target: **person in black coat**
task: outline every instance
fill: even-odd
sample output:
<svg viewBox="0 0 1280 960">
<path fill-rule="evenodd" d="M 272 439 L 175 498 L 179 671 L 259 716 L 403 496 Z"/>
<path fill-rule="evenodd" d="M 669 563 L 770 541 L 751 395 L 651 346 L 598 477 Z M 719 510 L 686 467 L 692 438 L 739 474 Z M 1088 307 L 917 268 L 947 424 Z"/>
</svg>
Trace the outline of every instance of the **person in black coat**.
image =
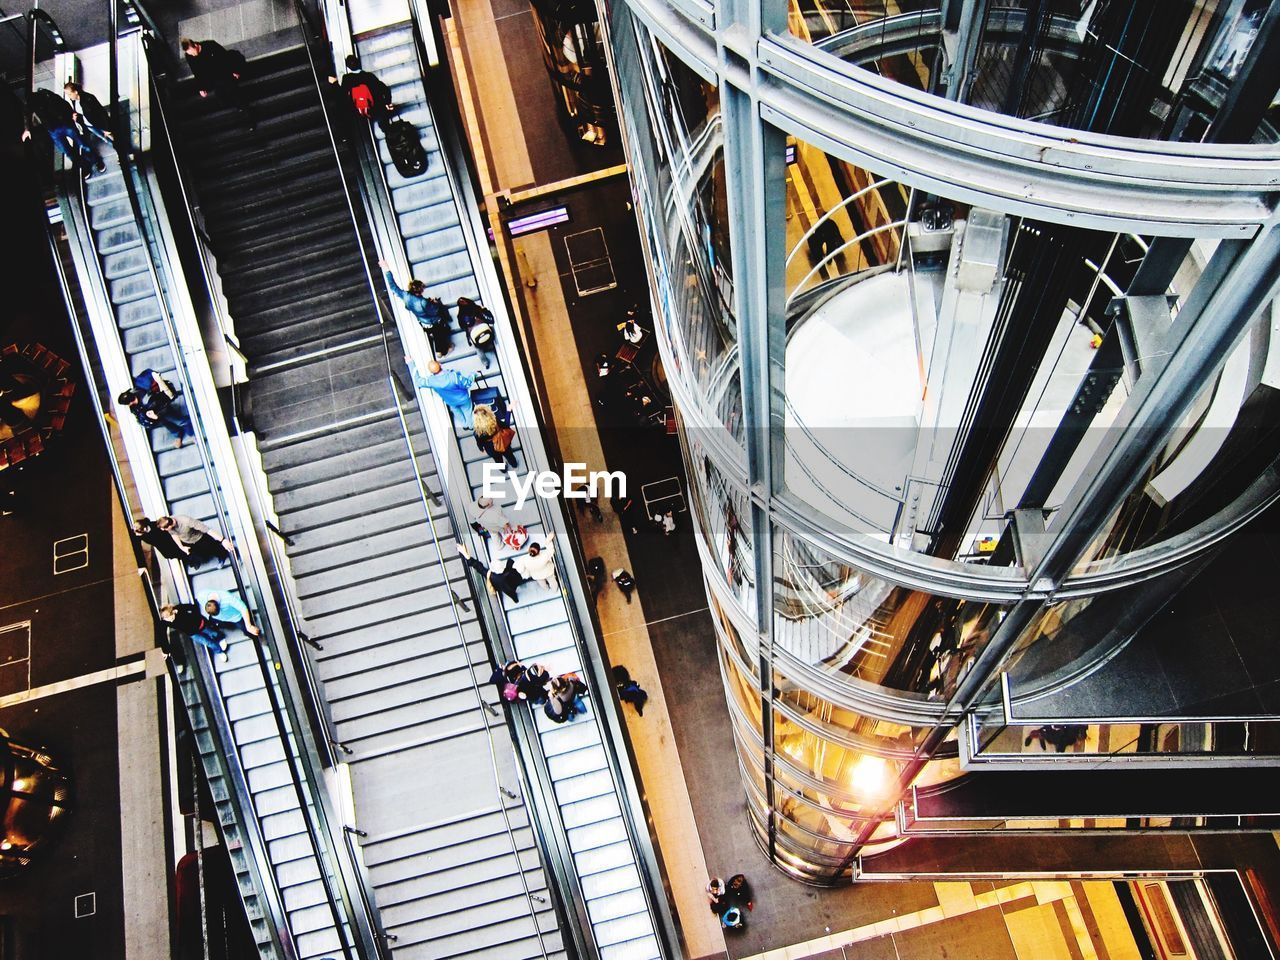
<svg viewBox="0 0 1280 960">
<path fill-rule="evenodd" d="M 467 565 L 477 571 L 485 580 L 492 592 L 500 593 L 508 597 L 514 602 L 518 602 L 518 587 L 527 581 L 515 568 L 513 558 L 507 557 L 504 562 L 495 556 L 488 569 L 481 563 L 471 556 L 465 545 L 458 543 L 457 550 L 465 559 Z"/>
<path fill-rule="evenodd" d="M 169 533 L 161 530 L 147 517 L 141 517 L 133 526 L 133 532 L 141 541 L 149 545 L 163 556 L 169 559 L 183 559 L 185 555 L 181 548 Z"/>
<path fill-rule="evenodd" d="M 535 663 L 527 667 L 518 682 L 518 686 L 521 697 L 527 700 L 532 704 L 540 704 L 546 701 L 548 694 L 548 686 L 551 682 L 552 677 L 543 665 Z"/>
<path fill-rule="evenodd" d="M 394 114 L 395 110 L 391 90 L 372 73 L 361 69 L 359 58 L 354 55 L 348 55 L 345 60 L 347 72 L 341 80 L 340 85 L 353 109 L 361 116 L 384 127 Z M 337 77 L 329 76 L 328 81 L 333 84 L 339 84 Z"/>
<path fill-rule="evenodd" d="M 238 51 L 226 49 L 213 40 L 196 41 L 189 38 L 182 38 L 180 45 L 185 58 L 192 71 L 200 96 L 204 99 L 213 93 L 223 105 L 237 109 L 248 118 L 250 127 L 254 128 L 254 119 L 246 96 L 239 85 L 246 68 L 246 59 Z"/>
<path fill-rule="evenodd" d="M 612 677 L 620 702 L 629 703 L 635 708 L 639 716 L 643 716 L 643 710 L 648 698 L 647 692 L 633 679 L 625 666 L 617 665 L 612 668 Z"/>
<path fill-rule="evenodd" d="M 77 83 L 69 81 L 64 86 L 64 95 L 71 103 L 74 112 L 73 119 L 88 133 L 109 144 L 114 138 L 110 130 L 111 124 L 109 113 L 96 96 L 86 91 Z"/>
<path fill-rule="evenodd" d="M 38 126 L 43 127 L 57 151 L 65 156 L 86 175 L 94 167 L 100 172 L 105 169 L 105 162 L 97 158 L 92 147 L 76 127 L 71 106 L 53 91 L 38 88 L 28 96 L 25 123 L 21 139 L 28 142 L 31 138 L 33 129 Z"/>
<path fill-rule="evenodd" d="M 218 627 L 220 623 L 206 614 L 195 604 L 184 603 L 175 605 L 171 604 L 160 607 L 161 619 L 199 643 L 218 653 L 223 660 L 227 659 L 228 644 Z"/>
</svg>

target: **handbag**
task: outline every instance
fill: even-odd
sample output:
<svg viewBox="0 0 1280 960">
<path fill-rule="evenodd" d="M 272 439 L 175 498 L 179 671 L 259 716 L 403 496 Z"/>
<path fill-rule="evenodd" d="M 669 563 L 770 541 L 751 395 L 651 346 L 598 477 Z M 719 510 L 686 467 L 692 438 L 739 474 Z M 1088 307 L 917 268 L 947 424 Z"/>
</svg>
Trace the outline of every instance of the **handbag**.
<svg viewBox="0 0 1280 960">
<path fill-rule="evenodd" d="M 499 429 L 490 440 L 491 444 L 496 452 L 503 453 L 508 451 L 515 436 L 515 430 L 507 425 Z"/>
<path fill-rule="evenodd" d="M 505 528 L 502 538 L 502 541 L 506 546 L 517 550 L 522 548 L 528 539 L 528 533 L 526 529 L 523 525 L 510 525 Z"/>
<path fill-rule="evenodd" d="M 502 696 L 505 701 L 512 702 L 519 698 L 519 689 L 517 683 L 507 682 L 504 686 L 502 692 Z"/>
</svg>

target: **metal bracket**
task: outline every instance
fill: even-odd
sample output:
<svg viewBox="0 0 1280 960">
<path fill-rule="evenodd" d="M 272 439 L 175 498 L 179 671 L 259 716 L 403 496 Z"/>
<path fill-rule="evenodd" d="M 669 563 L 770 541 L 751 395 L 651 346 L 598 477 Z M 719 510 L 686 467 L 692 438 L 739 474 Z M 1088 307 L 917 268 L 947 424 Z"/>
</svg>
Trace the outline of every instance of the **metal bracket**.
<svg viewBox="0 0 1280 960">
<path fill-rule="evenodd" d="M 1149 363 L 1164 353 L 1165 338 L 1172 321 L 1172 309 L 1177 301 L 1177 297 L 1164 295 L 1145 295 L 1116 298 L 1107 308 L 1115 317 L 1115 333 L 1118 337 L 1125 367 L 1132 381 L 1136 381 L 1142 372 L 1144 362 Z"/>
<path fill-rule="evenodd" d="M 1027 572 L 1035 569 L 1043 558 L 1052 539 L 1046 528 L 1046 512 L 1039 508 L 1019 508 L 1012 511 L 1010 523 L 1016 560 Z"/>
</svg>

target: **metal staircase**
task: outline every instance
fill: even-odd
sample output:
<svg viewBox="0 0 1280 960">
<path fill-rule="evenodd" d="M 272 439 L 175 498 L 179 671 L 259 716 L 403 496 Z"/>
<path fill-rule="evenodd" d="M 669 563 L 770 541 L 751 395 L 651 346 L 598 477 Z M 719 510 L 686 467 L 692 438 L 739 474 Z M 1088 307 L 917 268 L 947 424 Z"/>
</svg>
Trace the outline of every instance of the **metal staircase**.
<svg viewBox="0 0 1280 960">
<path fill-rule="evenodd" d="M 274 517 L 283 536 L 286 572 L 307 634 L 323 646 L 311 655 L 332 732 L 349 780 L 360 847 L 387 940 L 398 957 L 512 960 L 566 956 L 558 916 L 525 808 L 507 727 L 479 694 L 493 667 L 469 595 L 420 417 L 397 396 L 397 380 L 408 381 L 391 328 L 382 324 L 363 261 L 359 220 L 349 208 L 326 117 L 305 46 L 251 61 L 247 87 L 259 113 L 256 133 L 180 85 L 170 115 L 180 119 L 179 146 L 216 258 L 229 316 L 248 364 L 251 417 Z"/>
</svg>

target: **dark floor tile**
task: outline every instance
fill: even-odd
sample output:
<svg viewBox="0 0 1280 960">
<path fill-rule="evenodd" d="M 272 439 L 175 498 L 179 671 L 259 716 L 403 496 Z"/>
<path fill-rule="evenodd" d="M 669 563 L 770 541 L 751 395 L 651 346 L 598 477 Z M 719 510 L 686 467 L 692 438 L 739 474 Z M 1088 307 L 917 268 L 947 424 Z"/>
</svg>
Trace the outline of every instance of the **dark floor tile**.
<svg viewBox="0 0 1280 960">
<path fill-rule="evenodd" d="M 899 957 L 914 960 L 1019 960 L 1004 922 L 1003 913 L 999 907 L 992 907 L 891 935 Z"/>
</svg>

